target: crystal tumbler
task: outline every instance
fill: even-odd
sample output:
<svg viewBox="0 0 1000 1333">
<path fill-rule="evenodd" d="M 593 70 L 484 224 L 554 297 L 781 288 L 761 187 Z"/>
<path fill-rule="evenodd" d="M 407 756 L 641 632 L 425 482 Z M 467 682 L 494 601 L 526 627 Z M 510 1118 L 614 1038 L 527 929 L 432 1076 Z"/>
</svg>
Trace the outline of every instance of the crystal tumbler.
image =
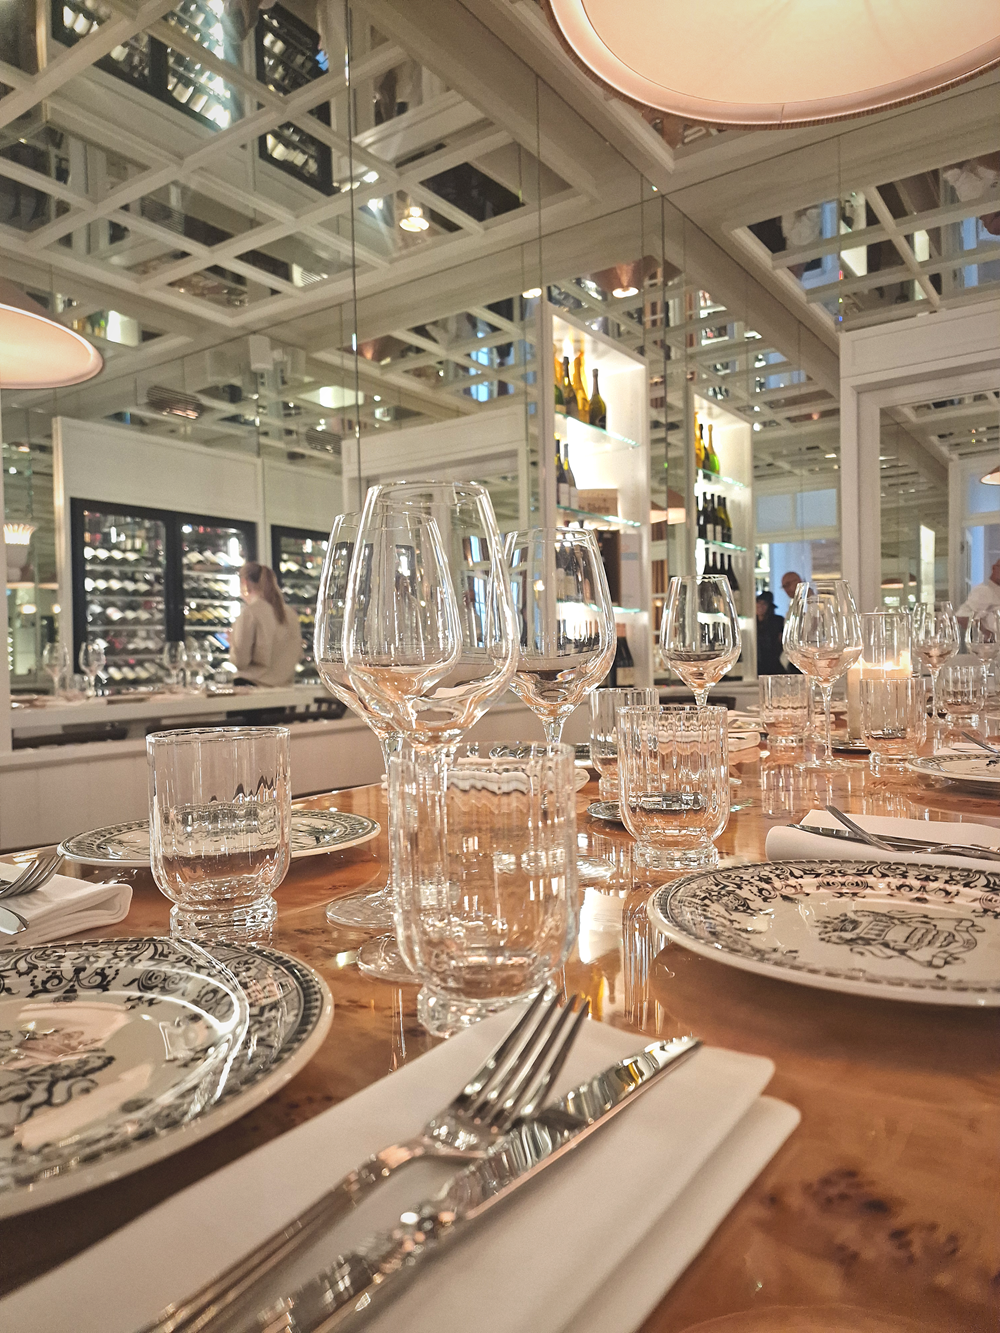
<svg viewBox="0 0 1000 1333">
<path fill-rule="evenodd" d="M 873 774 L 902 769 L 909 760 L 915 757 L 926 736 L 926 700 L 923 681 L 916 677 L 883 677 L 879 678 L 862 678 L 860 685 L 862 737 L 870 752 L 869 765 Z"/>
<path fill-rule="evenodd" d="M 800 674 L 777 674 L 758 677 L 761 718 L 767 733 L 768 744 L 772 749 L 784 746 L 789 747 L 801 744 L 805 737 L 810 715 L 810 684 L 808 678 Z"/>
<path fill-rule="evenodd" d="M 272 893 L 285 876 L 290 862 L 291 799 L 289 773 L 289 730 L 282 727 L 193 728 L 148 735 L 151 870 L 158 887 L 174 904 L 170 914 L 171 935 L 211 941 L 259 942 L 265 939 L 277 913 Z"/>
<path fill-rule="evenodd" d="M 591 760 L 599 776 L 599 792 L 601 800 L 614 801 L 619 797 L 619 767 L 617 717 L 619 709 L 626 706 L 655 706 L 658 702 L 658 694 L 654 688 L 599 688 L 589 695 L 591 719 L 590 744 Z"/>
<path fill-rule="evenodd" d="M 633 861 L 639 866 L 664 870 L 709 867 L 719 863 L 714 841 L 727 826 L 730 810 L 727 715 L 725 707 L 667 706 L 622 708 L 619 713 L 619 740 L 622 820 L 637 842 Z"/>
<path fill-rule="evenodd" d="M 545 986 L 562 967 L 577 932 L 574 750 L 568 744 L 512 746 L 517 757 L 482 757 L 475 746 L 460 746 L 453 762 L 439 752 L 417 751 L 408 745 L 390 760 L 389 787 L 391 876 L 395 898 L 396 935 L 402 955 L 422 983 L 417 1012 L 427 1029 L 438 1035 L 447 1035 Z"/>
</svg>

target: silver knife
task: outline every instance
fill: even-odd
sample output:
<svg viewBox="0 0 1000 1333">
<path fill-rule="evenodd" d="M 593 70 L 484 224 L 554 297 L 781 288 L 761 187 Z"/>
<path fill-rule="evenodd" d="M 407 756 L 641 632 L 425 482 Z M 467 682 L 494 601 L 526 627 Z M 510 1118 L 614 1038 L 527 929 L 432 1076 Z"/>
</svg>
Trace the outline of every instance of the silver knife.
<svg viewBox="0 0 1000 1333">
<path fill-rule="evenodd" d="M 1000 851 L 976 844 L 952 844 L 904 838 L 893 835 L 878 835 L 885 841 L 893 844 L 893 850 L 905 853 L 917 853 L 922 852 L 932 855 L 951 855 L 1000 864 Z M 872 846 L 847 831 L 826 826 L 811 826 L 800 824 L 788 824 L 789 829 L 852 843 L 859 846 Z M 879 848 L 871 847 L 874 859 Z"/>
<path fill-rule="evenodd" d="M 405 1211 L 393 1231 L 374 1236 L 354 1251 L 336 1258 L 327 1269 L 300 1287 L 294 1294 L 276 1299 L 239 1324 L 240 1329 L 264 1330 L 277 1327 L 284 1333 L 327 1333 L 331 1330 L 354 1329 L 396 1296 L 423 1261 L 473 1226 L 484 1213 L 579 1144 L 700 1047 L 700 1039 L 688 1036 L 651 1044 L 615 1064 L 526 1120 L 519 1122 L 496 1150 L 457 1173 L 436 1196 Z M 206 1332 L 231 1326 L 232 1311 L 226 1311 L 219 1322 L 206 1325 Z"/>
</svg>

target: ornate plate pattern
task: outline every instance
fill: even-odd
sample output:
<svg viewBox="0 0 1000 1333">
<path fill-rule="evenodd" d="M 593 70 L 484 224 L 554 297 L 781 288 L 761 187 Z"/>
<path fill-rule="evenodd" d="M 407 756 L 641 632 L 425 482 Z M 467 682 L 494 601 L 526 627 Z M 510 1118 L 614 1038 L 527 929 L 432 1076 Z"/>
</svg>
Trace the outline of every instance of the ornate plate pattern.
<svg viewBox="0 0 1000 1333">
<path fill-rule="evenodd" d="M 299 960 L 266 948 L 217 945 L 205 966 L 236 982 L 242 996 L 243 1038 L 213 1073 L 212 1096 L 150 1105 L 129 1104 L 129 1133 L 116 1132 L 110 1116 L 94 1134 L 87 1152 L 80 1154 L 76 1139 L 70 1159 L 58 1161 L 51 1145 L 42 1150 L 46 1157 L 32 1173 L 22 1152 L 16 1177 L 10 1166 L 12 1135 L 0 1138 L 0 1217 L 9 1216 L 78 1193 L 167 1157 L 234 1121 L 278 1090 L 316 1053 L 332 1022 L 332 998 L 321 978 Z M 58 995 L 69 1021 L 93 1007 L 94 989 L 123 959 L 149 983 L 154 973 L 170 973 L 171 952 L 188 946 L 165 939 L 133 939 L 90 943 L 69 948 L 63 945 L 0 953 L 0 980 L 6 988 L 14 975 L 20 988 L 46 986 L 39 994 Z M 78 1048 L 61 1056 L 52 1101 L 82 1109 L 95 1090 L 92 1053 Z M 26 1104 L 5 1057 L 4 1032 L 0 1031 L 0 1126 L 7 1127 L 18 1119 L 29 1126 L 38 1114 L 33 1105 L 25 1116 Z M 146 996 L 154 992 L 128 986 L 132 974 L 125 969 L 115 982 Z M 86 952 L 93 961 L 81 968 L 68 954 Z M 0 1011 L 10 991 L 1 989 Z M 65 980 L 75 970 L 75 981 Z M 71 1032 L 64 1020 L 63 1033 Z"/>
<path fill-rule="evenodd" d="M 978 755 L 972 752 L 954 753 L 944 752 L 914 760 L 907 765 L 910 770 L 926 777 L 943 778 L 995 794 L 1000 787 L 1000 762 L 991 759 L 985 753 Z"/>
<path fill-rule="evenodd" d="M 978 870 L 866 862 L 785 861 L 742 866 L 690 875 L 656 889 L 646 905 L 652 924 L 684 947 L 732 966 L 820 988 L 927 1003 L 983 1007 L 1000 1005 L 1000 875 Z"/>
<path fill-rule="evenodd" d="M 361 815 L 330 810 L 293 809 L 291 821 L 291 852 L 293 859 L 348 849 L 374 839 L 381 831 L 380 823 Z M 150 863 L 148 821 L 134 821 L 104 827 L 69 838 L 59 846 L 60 853 L 69 860 L 91 864 L 111 865 L 121 869 L 148 868 Z"/>
<path fill-rule="evenodd" d="M 84 1164 L 119 1153 L 163 1128 L 181 1125 L 213 1104 L 225 1089 L 232 1060 L 245 1041 L 249 1017 L 248 999 L 231 971 L 201 947 L 185 941 L 146 939 L 36 947 L 0 952 L 0 1195 L 31 1189 Z"/>
<path fill-rule="evenodd" d="M 620 803 L 616 801 L 606 801 L 598 800 L 588 805 L 586 812 L 590 817 L 620 824 L 622 823 Z"/>
</svg>

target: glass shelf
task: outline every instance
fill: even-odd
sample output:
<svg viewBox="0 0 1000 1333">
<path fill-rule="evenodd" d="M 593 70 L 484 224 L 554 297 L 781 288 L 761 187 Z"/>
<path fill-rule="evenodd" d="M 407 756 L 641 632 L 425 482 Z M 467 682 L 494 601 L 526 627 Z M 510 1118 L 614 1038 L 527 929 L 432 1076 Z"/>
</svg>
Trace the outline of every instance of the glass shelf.
<svg viewBox="0 0 1000 1333">
<path fill-rule="evenodd" d="M 638 448 L 640 442 L 609 430 L 593 426 L 577 418 L 568 417 L 563 413 L 555 412 L 555 429 L 557 438 L 568 438 L 575 443 L 586 442 L 606 448 L 621 445 L 631 448 Z M 564 434 L 560 435 L 560 425 L 565 425 Z"/>
<path fill-rule="evenodd" d="M 696 538 L 696 543 L 704 546 L 727 551 L 745 553 L 748 548 L 744 546 L 731 543 L 712 541 L 700 538 Z"/>
<path fill-rule="evenodd" d="M 629 529 L 641 529 L 641 522 L 622 518 L 618 516 L 603 515 L 563 506 L 557 506 L 557 512 L 563 514 L 572 516 L 574 519 L 589 520 Z"/>
<path fill-rule="evenodd" d="M 746 484 L 731 478 L 718 474 L 708 472 L 703 469 L 698 469 L 696 479 L 696 484 L 720 484 L 742 490 L 748 489 Z"/>
</svg>

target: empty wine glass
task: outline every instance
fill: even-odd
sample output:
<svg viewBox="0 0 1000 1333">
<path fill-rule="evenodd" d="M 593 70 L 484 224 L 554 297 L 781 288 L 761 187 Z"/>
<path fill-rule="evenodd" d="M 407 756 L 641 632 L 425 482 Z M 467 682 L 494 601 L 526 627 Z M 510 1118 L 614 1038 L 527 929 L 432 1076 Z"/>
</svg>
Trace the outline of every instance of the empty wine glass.
<svg viewBox="0 0 1000 1333">
<path fill-rule="evenodd" d="M 53 693 L 58 694 L 65 680 L 72 675 L 72 656 L 68 645 L 55 641 L 45 644 L 42 660 L 43 668 L 53 683 Z"/>
<path fill-rule="evenodd" d="M 728 580 L 717 576 L 701 577 L 684 575 L 671 577 L 660 629 L 660 650 L 664 663 L 693 690 L 698 708 L 705 708 L 710 689 L 729 671 L 739 658 L 742 645 L 738 616 Z"/>
<path fill-rule="evenodd" d="M 332 527 L 319 583 L 314 631 L 314 653 L 317 671 L 326 688 L 366 723 L 378 738 L 387 772 L 390 755 L 398 749 L 401 737 L 387 728 L 381 718 L 375 716 L 358 696 L 348 678 L 343 651 L 344 610 L 349 572 L 355 549 L 361 513 L 346 513 L 337 516 Z M 387 881 L 373 891 L 352 894 L 333 900 L 326 909 L 327 919 L 334 924 L 360 928 L 390 929 L 392 925 L 393 898 Z"/>
<path fill-rule="evenodd" d="M 1000 615 L 994 607 L 974 615 L 969 622 L 966 633 L 967 649 L 982 662 L 987 675 L 987 684 L 990 689 L 989 678 L 1000 650 Z"/>
<path fill-rule="evenodd" d="M 79 657 L 79 664 L 88 681 L 88 688 L 87 692 L 89 697 L 96 697 L 97 693 L 96 679 L 105 670 L 106 660 L 103 641 L 99 640 L 88 641 L 81 646 Z"/>
<path fill-rule="evenodd" d="M 160 657 L 166 674 L 166 683 L 169 689 L 176 691 L 181 691 L 185 687 L 188 661 L 186 645 L 183 640 L 167 641 Z"/>
<path fill-rule="evenodd" d="M 608 673 L 616 650 L 614 610 L 600 551 L 592 531 L 534 528 L 507 534 L 505 547 L 510 573 L 519 644 L 519 656 L 511 688 L 541 720 L 548 744 L 559 744 L 566 718 Z"/>
<path fill-rule="evenodd" d="M 932 686 L 932 725 L 936 726 L 938 718 L 938 682 L 941 670 L 945 663 L 958 654 L 960 643 L 958 623 L 951 602 L 938 602 L 933 605 L 918 603 L 914 609 L 912 645 L 915 655 L 930 671 Z"/>
<path fill-rule="evenodd" d="M 792 600 L 783 631 L 783 645 L 789 658 L 803 673 L 818 684 L 823 698 L 825 729 L 825 756 L 806 766 L 826 768 L 838 766 L 832 751 L 831 700 L 833 685 L 862 654 L 862 636 L 860 619 L 848 582 L 839 579 L 799 582 Z"/>
<path fill-rule="evenodd" d="M 344 656 L 350 682 L 372 713 L 421 749 L 452 748 L 510 684 L 516 661 L 514 620 L 508 574 L 492 504 L 485 488 L 476 484 L 415 481 L 373 487 L 369 492 L 358 532 L 359 547 L 352 564 L 345 603 Z"/>
</svg>

